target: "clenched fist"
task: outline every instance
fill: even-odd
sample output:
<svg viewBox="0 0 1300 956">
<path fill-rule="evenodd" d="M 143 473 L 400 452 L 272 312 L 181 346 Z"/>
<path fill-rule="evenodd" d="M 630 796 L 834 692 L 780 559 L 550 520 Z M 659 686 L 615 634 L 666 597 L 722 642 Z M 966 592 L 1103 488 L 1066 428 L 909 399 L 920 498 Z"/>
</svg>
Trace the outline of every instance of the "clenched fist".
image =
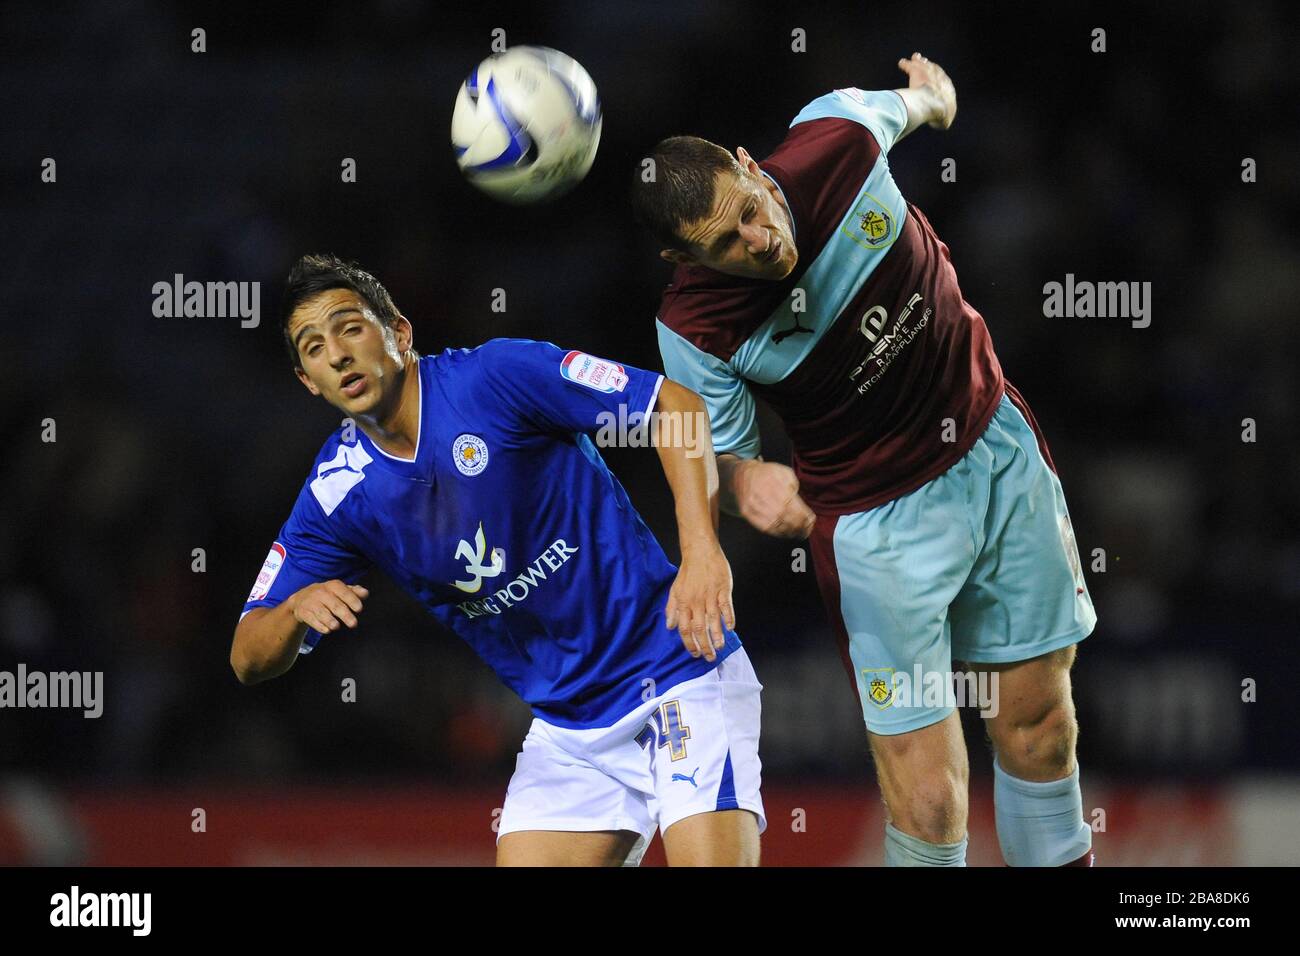
<svg viewBox="0 0 1300 956">
<path fill-rule="evenodd" d="M 732 475 L 732 488 L 739 514 L 753 526 L 764 533 L 783 538 L 806 538 L 811 534 L 816 516 L 798 494 L 798 481 L 793 470 L 784 464 L 754 460 L 742 460 L 735 465 Z"/>
</svg>

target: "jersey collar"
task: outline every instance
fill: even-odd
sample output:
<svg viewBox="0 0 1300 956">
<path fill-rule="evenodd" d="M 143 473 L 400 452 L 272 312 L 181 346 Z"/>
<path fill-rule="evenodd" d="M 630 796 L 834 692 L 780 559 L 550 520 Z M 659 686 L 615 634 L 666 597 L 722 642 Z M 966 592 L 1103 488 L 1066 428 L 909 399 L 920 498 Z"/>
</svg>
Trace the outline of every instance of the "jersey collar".
<svg viewBox="0 0 1300 956">
<path fill-rule="evenodd" d="M 393 455 L 380 447 L 361 428 L 357 429 L 358 439 L 372 455 L 373 459 L 387 469 L 407 477 L 422 481 L 431 482 L 431 474 L 424 421 L 425 413 L 424 376 L 424 361 L 417 360 L 417 380 L 419 388 L 418 410 L 419 414 L 415 447 L 415 454 L 413 458 L 404 458 Z"/>
<path fill-rule="evenodd" d="M 789 205 L 789 200 L 779 182 L 776 178 L 766 171 L 760 168 L 760 172 L 772 182 L 777 188 L 785 202 L 785 209 L 788 215 L 791 225 L 792 237 L 795 241 L 797 249 L 798 240 L 797 227 L 797 222 L 794 213 L 793 207 Z"/>
</svg>

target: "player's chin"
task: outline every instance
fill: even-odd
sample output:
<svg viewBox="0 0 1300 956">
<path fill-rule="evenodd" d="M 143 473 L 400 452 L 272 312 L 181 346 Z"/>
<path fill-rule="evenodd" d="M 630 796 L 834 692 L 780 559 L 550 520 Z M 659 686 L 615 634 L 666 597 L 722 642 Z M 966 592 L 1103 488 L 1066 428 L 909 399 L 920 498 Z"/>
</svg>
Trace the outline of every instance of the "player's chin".
<svg viewBox="0 0 1300 956">
<path fill-rule="evenodd" d="M 353 397 L 348 396 L 340 390 L 335 393 L 331 402 L 334 407 L 346 415 L 366 414 L 378 404 L 379 398 L 378 390 L 372 387 L 364 390 L 360 395 Z"/>
<path fill-rule="evenodd" d="M 787 251 L 783 251 L 781 258 L 773 262 L 761 264 L 753 277 L 771 281 L 782 281 L 792 273 L 798 260 L 797 252 L 793 250 Z"/>
</svg>

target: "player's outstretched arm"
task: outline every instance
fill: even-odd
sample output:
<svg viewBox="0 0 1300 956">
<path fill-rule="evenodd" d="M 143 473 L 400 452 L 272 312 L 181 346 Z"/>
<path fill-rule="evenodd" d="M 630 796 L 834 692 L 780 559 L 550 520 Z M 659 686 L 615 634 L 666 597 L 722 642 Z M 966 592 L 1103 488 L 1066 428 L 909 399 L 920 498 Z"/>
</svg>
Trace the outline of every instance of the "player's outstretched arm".
<svg viewBox="0 0 1300 956">
<path fill-rule="evenodd" d="M 718 506 L 718 477 L 707 410 L 698 394 L 666 378 L 662 383 L 654 410 L 657 420 L 653 429 L 656 448 L 674 497 L 682 561 L 665 610 L 667 627 L 679 630 L 685 647 L 694 656 L 714 660 L 725 639 L 722 625 L 734 629 L 735 617 L 732 605 L 732 580 L 730 568 L 717 538 Z"/>
<path fill-rule="evenodd" d="M 282 675 L 294 665 L 308 627 L 325 634 L 344 626 L 355 628 L 358 624 L 356 615 L 363 609 L 363 599 L 369 596 L 369 590 L 359 585 L 349 585 L 339 580 L 331 580 L 310 585 L 296 592 L 275 608 L 253 608 L 239 622 L 233 639 L 230 663 L 241 683 L 249 685 Z"/>
<path fill-rule="evenodd" d="M 948 129 L 954 121 L 957 107 L 955 88 L 947 73 L 937 64 L 914 52 L 910 58 L 899 59 L 898 67 L 909 76 L 908 88 L 896 90 L 906 105 L 908 116 L 907 124 L 894 142 L 897 142 L 924 123 L 941 130 Z"/>
</svg>

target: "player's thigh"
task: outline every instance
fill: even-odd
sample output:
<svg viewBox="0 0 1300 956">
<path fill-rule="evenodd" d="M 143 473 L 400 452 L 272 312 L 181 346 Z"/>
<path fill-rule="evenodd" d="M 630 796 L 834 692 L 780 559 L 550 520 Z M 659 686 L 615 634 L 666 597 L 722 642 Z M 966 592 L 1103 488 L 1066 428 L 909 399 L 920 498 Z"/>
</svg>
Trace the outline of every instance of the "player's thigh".
<svg viewBox="0 0 1300 956">
<path fill-rule="evenodd" d="M 523 743 L 498 821 L 498 863 L 502 865 L 600 865 L 623 862 L 639 837 L 644 845 L 654 833 L 654 822 L 646 794 L 598 766 L 588 750 L 606 730 L 587 731 L 558 728 L 535 718 Z"/>
<path fill-rule="evenodd" d="M 868 734 L 878 779 L 887 808 L 895 825 L 906 830 L 922 829 L 928 832 L 950 828 L 959 833 L 965 829 L 969 772 L 968 756 L 959 716 L 954 709 L 938 722 L 916 730 L 894 735 Z"/>
<path fill-rule="evenodd" d="M 759 820 L 756 814 L 748 810 L 735 809 L 699 813 L 680 819 L 665 830 L 663 836 L 666 857 L 669 866 L 758 866 L 760 861 L 760 841 Z"/>
<path fill-rule="evenodd" d="M 1043 457 L 1035 432 L 1009 398 L 1004 397 L 982 441 L 993 455 L 989 500 L 981 535 L 980 551 L 970 574 L 950 609 L 953 657 L 992 665 L 1032 660 L 1082 640 L 1092 631 L 1097 619 L 1083 577 L 1074 536 L 1060 482 Z"/>
<path fill-rule="evenodd" d="M 927 680 L 946 682 L 951 670 L 951 637 L 947 611 L 969 574 L 978 549 L 978 537 L 987 490 L 987 454 L 978 441 L 968 454 L 944 474 L 911 493 L 867 512 L 819 519 L 813 535 L 812 548 L 819 586 L 862 706 L 866 726 L 873 734 L 896 735 L 924 728 L 945 718 L 953 710 L 949 702 L 922 693 Z"/>
<path fill-rule="evenodd" d="M 623 866 L 641 835 L 632 831 L 599 831 L 591 832 L 524 830 L 505 834 L 497 842 L 496 866 Z"/>
</svg>

